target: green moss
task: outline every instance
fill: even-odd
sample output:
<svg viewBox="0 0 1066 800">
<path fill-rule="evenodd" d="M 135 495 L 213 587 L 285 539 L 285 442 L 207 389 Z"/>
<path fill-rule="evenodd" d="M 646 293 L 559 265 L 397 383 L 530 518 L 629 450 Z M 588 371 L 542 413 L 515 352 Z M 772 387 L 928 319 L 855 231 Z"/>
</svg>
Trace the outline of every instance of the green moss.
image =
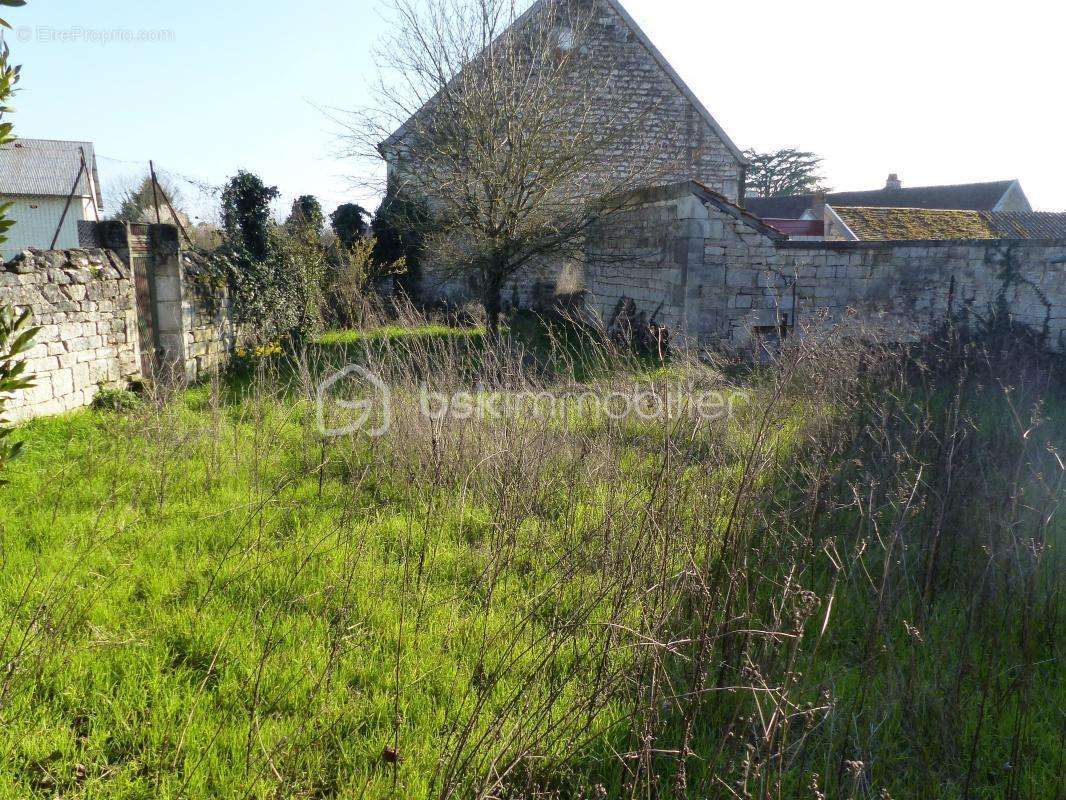
<svg viewBox="0 0 1066 800">
<path fill-rule="evenodd" d="M 999 237 L 979 212 L 958 210 L 887 208 L 842 207 L 834 209 L 860 240 L 884 241 L 963 240 L 995 239 Z"/>
</svg>

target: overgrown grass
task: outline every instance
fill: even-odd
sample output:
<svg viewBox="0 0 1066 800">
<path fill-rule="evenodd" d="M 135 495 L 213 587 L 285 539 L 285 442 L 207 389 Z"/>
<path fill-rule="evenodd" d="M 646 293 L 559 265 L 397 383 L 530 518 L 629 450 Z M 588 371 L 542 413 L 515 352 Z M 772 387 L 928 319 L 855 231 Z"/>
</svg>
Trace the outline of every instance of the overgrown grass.
<svg viewBox="0 0 1066 800">
<path fill-rule="evenodd" d="M 655 371 L 597 346 L 576 360 L 570 338 L 538 332 L 538 346 L 490 353 L 477 330 L 422 327 L 324 336 L 319 348 L 279 374 L 265 368 L 233 388 L 217 382 L 123 412 L 91 411 L 32 423 L 21 432 L 28 448 L 0 493 L 0 663 L 0 797 L 819 797 L 1046 798 L 1061 793 L 1064 690 L 1061 665 L 1061 464 L 1050 447 L 1066 445 L 1066 412 L 1044 365 L 1021 374 L 1006 393 L 1002 363 L 977 372 L 949 354 L 933 358 L 939 372 L 903 369 L 900 357 L 830 341 L 790 355 L 775 369 L 746 374 L 747 400 L 727 419 L 618 420 L 584 410 L 547 425 L 536 419 L 425 420 L 417 408 L 417 383 L 498 393 L 558 386 L 663 387 L 681 378 L 702 387 L 731 388 L 720 368 L 681 363 Z M 321 440 L 311 400 L 315 375 L 353 358 L 390 377 L 396 400 L 389 435 Z M 1046 422 L 1030 430 L 1031 411 L 1039 408 Z"/>
<path fill-rule="evenodd" d="M 415 327 L 396 325 L 387 325 L 377 326 L 367 330 L 334 330 L 323 333 L 316 340 L 316 344 L 327 346 L 349 345 L 376 339 L 431 338 L 462 338 L 479 339 L 484 336 L 484 329 L 479 327 L 460 327 L 438 324 L 427 324 Z"/>
</svg>

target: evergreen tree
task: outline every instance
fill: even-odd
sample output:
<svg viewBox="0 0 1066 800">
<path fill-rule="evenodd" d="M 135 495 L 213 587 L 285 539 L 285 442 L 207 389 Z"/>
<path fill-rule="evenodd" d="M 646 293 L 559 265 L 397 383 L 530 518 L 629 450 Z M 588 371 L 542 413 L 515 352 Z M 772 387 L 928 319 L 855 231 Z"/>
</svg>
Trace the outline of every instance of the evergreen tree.
<svg viewBox="0 0 1066 800">
<path fill-rule="evenodd" d="M 366 236 L 368 232 L 368 226 L 365 218 L 370 214 L 360 205 L 349 203 L 338 207 L 331 217 L 332 228 L 338 240 L 342 247 L 349 249 L 357 242 Z"/>
<path fill-rule="evenodd" d="M 258 176 L 242 170 L 227 183 L 222 195 L 223 227 L 227 243 L 233 248 L 244 251 L 251 258 L 260 261 L 267 260 L 270 250 L 269 243 L 270 203 L 280 195 L 277 187 L 267 187 Z"/>
<path fill-rule="evenodd" d="M 303 230 L 310 231 L 317 235 L 321 233 L 324 225 L 324 213 L 320 202 L 314 196 L 304 195 L 294 201 L 291 212 L 286 222 L 286 226 L 290 231 Z"/>
</svg>

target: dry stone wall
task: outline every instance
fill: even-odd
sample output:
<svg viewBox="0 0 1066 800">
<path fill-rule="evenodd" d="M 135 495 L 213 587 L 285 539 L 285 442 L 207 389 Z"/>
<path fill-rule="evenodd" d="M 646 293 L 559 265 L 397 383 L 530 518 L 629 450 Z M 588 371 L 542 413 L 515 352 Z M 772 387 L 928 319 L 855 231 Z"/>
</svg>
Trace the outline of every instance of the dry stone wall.
<svg viewBox="0 0 1066 800">
<path fill-rule="evenodd" d="M 63 412 L 90 404 L 101 386 L 121 386 L 141 373 L 137 321 L 132 284 L 128 268 L 118 259 L 102 250 L 66 250 L 45 252 L 28 251 L 0 267 L 0 302 L 31 309 L 34 323 L 42 328 L 26 358 L 36 384 L 33 388 L 14 393 L 8 404 L 8 417 L 14 421 Z"/>
</svg>

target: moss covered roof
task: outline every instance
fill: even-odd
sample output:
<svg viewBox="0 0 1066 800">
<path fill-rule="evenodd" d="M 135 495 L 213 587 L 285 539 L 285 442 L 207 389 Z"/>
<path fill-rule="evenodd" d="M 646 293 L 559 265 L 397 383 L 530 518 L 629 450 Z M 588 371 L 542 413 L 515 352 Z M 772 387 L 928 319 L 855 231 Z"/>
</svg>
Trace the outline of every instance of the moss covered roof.
<svg viewBox="0 0 1066 800">
<path fill-rule="evenodd" d="M 982 213 L 976 211 L 902 208 L 843 207 L 833 206 L 834 210 L 860 240 L 933 240 L 990 239 L 1001 238 L 1002 234 L 996 231 Z"/>
</svg>

